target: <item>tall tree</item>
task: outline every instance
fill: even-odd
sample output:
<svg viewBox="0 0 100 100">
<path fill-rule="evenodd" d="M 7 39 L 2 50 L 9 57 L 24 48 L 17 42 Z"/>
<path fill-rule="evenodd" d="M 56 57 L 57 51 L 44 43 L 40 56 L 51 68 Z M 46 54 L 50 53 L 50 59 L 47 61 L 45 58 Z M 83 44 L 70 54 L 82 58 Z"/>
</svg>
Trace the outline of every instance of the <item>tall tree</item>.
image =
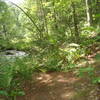
<svg viewBox="0 0 100 100">
<path fill-rule="evenodd" d="M 91 4 L 92 6 L 92 1 L 90 0 L 85 0 L 86 2 L 86 8 L 87 18 L 87 22 L 90 27 L 93 23 L 92 11 L 92 7 Z"/>
<path fill-rule="evenodd" d="M 73 15 L 73 19 L 74 25 L 75 33 L 76 41 L 79 37 L 78 24 L 78 20 L 76 10 L 75 4 L 76 3 L 72 2 Z"/>
</svg>

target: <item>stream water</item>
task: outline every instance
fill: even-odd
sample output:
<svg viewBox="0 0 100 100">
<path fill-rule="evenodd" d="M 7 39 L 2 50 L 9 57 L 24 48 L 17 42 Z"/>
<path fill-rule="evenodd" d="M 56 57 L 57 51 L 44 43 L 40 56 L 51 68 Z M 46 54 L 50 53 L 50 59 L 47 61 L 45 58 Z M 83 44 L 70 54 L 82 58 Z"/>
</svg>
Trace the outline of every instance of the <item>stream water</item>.
<svg viewBox="0 0 100 100">
<path fill-rule="evenodd" d="M 27 56 L 28 54 L 27 53 L 23 51 L 11 50 L 8 50 L 0 52 L 0 56 L 1 58 L 4 57 L 8 59 L 13 58 L 17 58 L 15 57 L 20 58 Z"/>
</svg>

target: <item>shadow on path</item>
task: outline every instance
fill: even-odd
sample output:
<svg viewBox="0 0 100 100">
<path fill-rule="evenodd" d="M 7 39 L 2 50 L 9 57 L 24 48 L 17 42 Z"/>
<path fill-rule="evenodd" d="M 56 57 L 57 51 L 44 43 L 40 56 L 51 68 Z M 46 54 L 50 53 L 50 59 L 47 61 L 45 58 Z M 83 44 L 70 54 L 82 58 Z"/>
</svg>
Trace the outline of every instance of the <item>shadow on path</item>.
<svg viewBox="0 0 100 100">
<path fill-rule="evenodd" d="M 76 77 L 73 73 L 69 72 L 70 73 L 60 72 L 55 72 L 51 73 L 44 73 L 34 74 L 33 77 L 33 82 L 29 83 L 31 82 L 25 82 L 24 89 L 26 91 L 26 95 L 22 97 L 19 97 L 18 100 L 97 100 L 97 99 L 93 97 L 96 95 L 95 92 L 96 87 L 94 85 L 90 84 L 88 80 L 84 79 L 80 79 Z"/>
</svg>

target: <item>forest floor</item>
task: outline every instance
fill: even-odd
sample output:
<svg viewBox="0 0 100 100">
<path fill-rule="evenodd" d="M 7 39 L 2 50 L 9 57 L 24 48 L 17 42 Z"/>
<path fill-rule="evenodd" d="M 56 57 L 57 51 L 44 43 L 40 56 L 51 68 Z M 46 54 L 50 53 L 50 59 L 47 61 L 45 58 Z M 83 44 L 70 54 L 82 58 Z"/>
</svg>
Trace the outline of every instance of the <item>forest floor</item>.
<svg viewBox="0 0 100 100">
<path fill-rule="evenodd" d="M 23 88 L 25 92 L 25 96 L 17 97 L 17 100 L 100 100 L 100 91 L 98 87 L 98 85 L 92 83 L 90 77 L 89 78 L 86 74 L 85 77 L 79 77 L 77 76 L 75 71 L 70 71 L 68 72 L 56 72 L 38 73 L 34 73 L 32 77 L 32 80 L 28 81 L 25 81 L 23 85 Z M 97 53 L 100 54 L 100 46 L 99 49 L 95 52 L 94 52 L 86 57 L 88 61 L 88 64 L 93 65 L 95 67 L 99 68 L 98 71 L 100 71 L 100 62 L 99 60 L 98 65 L 95 61 L 95 59 L 94 59 Z M 87 63 L 86 65 L 85 63 L 83 67 L 88 67 Z M 81 63 L 80 66 L 82 67 Z"/>
<path fill-rule="evenodd" d="M 91 77 L 86 76 L 83 78 L 77 77 L 75 73 L 71 72 L 49 72 L 47 73 L 38 73 L 34 74 L 31 82 L 29 81 L 25 82 L 25 84 L 23 85 L 26 95 L 22 97 L 18 97 L 17 100 L 100 100 L 100 92 L 98 92 L 98 86 L 96 84 L 92 84 L 90 78 Z M 92 58 L 97 54 L 93 53 L 95 54 L 89 56 L 90 62 L 94 59 Z M 99 65 L 97 65 L 93 62 L 95 66 L 95 67 L 99 67 L 100 63 L 99 61 Z M 100 53 L 100 51 L 97 52 Z"/>
<path fill-rule="evenodd" d="M 76 77 L 76 75 L 75 75 L 71 72 L 53 72 L 51 73 L 44 73 L 34 74 L 33 78 L 33 82 L 29 83 L 31 82 L 25 82 L 24 87 L 25 93 L 26 91 L 26 95 L 22 97 L 18 97 L 18 99 L 16 100 L 100 100 L 98 99 L 97 86 L 92 84 L 91 83 L 88 79 L 80 78 Z"/>
</svg>

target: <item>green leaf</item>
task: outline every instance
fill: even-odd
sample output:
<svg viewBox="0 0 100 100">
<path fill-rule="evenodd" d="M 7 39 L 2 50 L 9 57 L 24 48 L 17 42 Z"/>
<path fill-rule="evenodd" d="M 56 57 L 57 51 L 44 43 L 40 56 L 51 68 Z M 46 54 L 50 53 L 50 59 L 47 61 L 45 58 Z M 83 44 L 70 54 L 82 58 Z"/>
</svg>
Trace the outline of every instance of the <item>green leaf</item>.
<svg viewBox="0 0 100 100">
<path fill-rule="evenodd" d="M 24 91 L 20 91 L 16 94 L 19 96 L 24 96 L 25 94 L 25 92 Z"/>
<path fill-rule="evenodd" d="M 93 83 L 96 84 L 96 83 L 100 83 L 100 77 L 97 77 L 93 79 Z"/>
<path fill-rule="evenodd" d="M 0 95 L 4 96 L 8 96 L 8 95 L 7 91 L 1 90 L 0 91 Z"/>
<path fill-rule="evenodd" d="M 100 60 L 100 54 L 96 54 L 95 58 L 96 60 Z"/>
</svg>

